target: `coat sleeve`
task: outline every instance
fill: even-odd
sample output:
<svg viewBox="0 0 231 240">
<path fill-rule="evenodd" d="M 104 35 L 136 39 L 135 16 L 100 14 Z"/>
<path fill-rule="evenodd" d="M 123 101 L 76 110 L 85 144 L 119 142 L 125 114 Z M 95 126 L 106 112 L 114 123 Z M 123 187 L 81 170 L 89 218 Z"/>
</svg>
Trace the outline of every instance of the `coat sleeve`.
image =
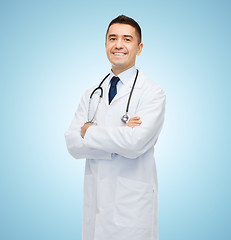
<svg viewBox="0 0 231 240">
<path fill-rule="evenodd" d="M 84 138 L 84 145 L 87 147 L 105 151 L 118 154 L 128 158 L 137 158 L 148 150 L 155 145 L 163 125 L 164 120 L 165 104 L 165 94 L 163 90 L 159 87 L 154 90 L 150 88 L 145 91 L 140 99 L 140 103 L 136 115 L 141 117 L 142 123 L 140 126 L 132 128 L 130 127 L 110 127 L 92 126 L 88 128 Z"/>
<path fill-rule="evenodd" d="M 87 91 L 82 98 L 80 103 L 76 111 L 73 119 L 69 128 L 65 133 L 65 137 L 67 148 L 69 152 L 74 158 L 79 159 L 85 158 L 92 159 L 111 159 L 111 154 L 100 149 L 95 149 L 89 146 L 84 145 L 83 143 L 83 139 L 80 134 L 81 128 L 84 124 L 86 122 L 87 116 L 88 107 L 87 100 Z"/>
</svg>

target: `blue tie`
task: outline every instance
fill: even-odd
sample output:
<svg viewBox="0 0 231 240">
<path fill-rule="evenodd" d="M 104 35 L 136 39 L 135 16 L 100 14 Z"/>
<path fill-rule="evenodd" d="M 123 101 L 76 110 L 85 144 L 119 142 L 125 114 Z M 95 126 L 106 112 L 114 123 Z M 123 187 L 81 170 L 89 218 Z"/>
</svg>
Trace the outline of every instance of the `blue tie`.
<svg viewBox="0 0 231 240">
<path fill-rule="evenodd" d="M 112 100 L 115 96 L 117 94 L 117 90 L 116 86 L 118 82 L 120 79 L 118 77 L 114 76 L 113 77 L 111 80 L 111 85 L 109 91 L 109 104 L 110 104 Z"/>
</svg>

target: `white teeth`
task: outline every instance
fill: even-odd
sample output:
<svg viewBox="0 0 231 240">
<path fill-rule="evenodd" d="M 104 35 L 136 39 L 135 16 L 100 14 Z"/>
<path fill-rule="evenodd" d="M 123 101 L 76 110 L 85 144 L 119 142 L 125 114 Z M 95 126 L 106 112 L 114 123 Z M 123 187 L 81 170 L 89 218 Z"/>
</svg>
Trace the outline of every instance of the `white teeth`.
<svg viewBox="0 0 231 240">
<path fill-rule="evenodd" d="M 114 55 L 120 55 L 121 56 L 126 54 L 123 53 L 114 53 Z"/>
</svg>

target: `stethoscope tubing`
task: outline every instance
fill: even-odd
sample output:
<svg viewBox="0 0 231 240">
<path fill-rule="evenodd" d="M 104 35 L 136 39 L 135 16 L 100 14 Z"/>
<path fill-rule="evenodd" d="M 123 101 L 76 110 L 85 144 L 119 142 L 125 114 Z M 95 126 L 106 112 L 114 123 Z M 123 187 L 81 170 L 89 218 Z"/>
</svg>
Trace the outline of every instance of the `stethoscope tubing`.
<svg viewBox="0 0 231 240">
<path fill-rule="evenodd" d="M 92 122 L 95 116 L 98 109 L 99 104 L 101 100 L 103 97 L 103 88 L 101 86 L 106 79 L 110 74 L 111 73 L 107 74 L 104 78 L 100 83 L 98 87 L 93 90 L 90 96 L 89 105 L 88 113 L 90 110 L 90 103 L 92 99 L 92 97 L 97 90 L 100 90 L 99 102 L 98 103 L 97 108 L 93 117 L 92 120 L 89 120 L 88 118 L 88 122 Z M 135 78 L 133 83 L 132 88 L 130 92 L 129 97 L 126 108 L 126 112 L 123 116 L 121 120 L 125 123 L 127 123 L 122 119 L 126 116 L 128 121 L 128 114 L 130 103 L 131 97 L 133 93 L 134 88 L 138 77 L 139 70 L 137 69 Z M 88 115 L 89 117 L 89 114 Z"/>
<path fill-rule="evenodd" d="M 133 83 L 133 84 L 129 97 L 127 104 L 126 111 L 126 113 L 128 113 L 130 102 L 133 91 L 136 83 L 139 71 L 138 68 L 137 70 L 134 82 Z"/>
<path fill-rule="evenodd" d="M 92 99 L 92 97 L 97 90 L 100 90 L 101 91 L 100 96 L 101 99 L 103 96 L 103 90 L 101 86 L 106 79 L 110 74 L 110 73 L 106 75 L 97 88 L 94 89 L 90 96 L 90 99 Z"/>
</svg>

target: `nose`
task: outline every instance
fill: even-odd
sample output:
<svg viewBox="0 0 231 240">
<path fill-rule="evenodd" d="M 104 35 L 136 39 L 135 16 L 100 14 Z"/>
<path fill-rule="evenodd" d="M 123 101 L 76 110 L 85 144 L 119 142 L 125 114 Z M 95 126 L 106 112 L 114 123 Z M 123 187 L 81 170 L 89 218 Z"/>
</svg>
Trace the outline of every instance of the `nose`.
<svg viewBox="0 0 231 240">
<path fill-rule="evenodd" d="M 119 49 L 123 48 L 122 39 L 118 38 L 120 39 L 117 39 L 115 47 L 117 48 L 115 49 Z"/>
</svg>

